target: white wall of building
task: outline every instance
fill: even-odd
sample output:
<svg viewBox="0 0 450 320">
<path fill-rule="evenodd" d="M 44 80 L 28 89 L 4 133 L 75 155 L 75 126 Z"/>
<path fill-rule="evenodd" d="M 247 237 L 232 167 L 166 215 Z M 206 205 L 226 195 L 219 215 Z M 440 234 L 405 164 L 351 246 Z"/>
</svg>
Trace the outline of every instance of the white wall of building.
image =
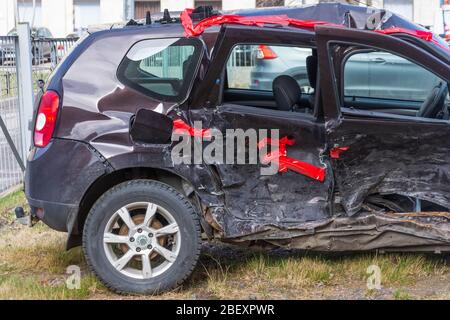
<svg viewBox="0 0 450 320">
<path fill-rule="evenodd" d="M 222 9 L 225 10 L 245 9 L 250 8 L 254 8 L 256 4 L 256 0 L 233 0 L 229 1 L 225 0 L 222 3 Z"/>
<path fill-rule="evenodd" d="M 185 9 L 186 8 L 193 8 L 194 6 L 194 0 L 161 0 L 161 10 L 168 9 L 172 11 L 181 11 Z"/>
<path fill-rule="evenodd" d="M 37 27 L 42 26 L 42 1 L 40 0 L 36 0 L 33 6 L 33 0 L 22 0 L 18 2 L 18 13 L 20 20 L 20 21 L 24 21 L 30 23 L 30 25 L 37 26 Z"/>
<path fill-rule="evenodd" d="M 123 21 L 124 19 L 124 0 L 100 0 L 100 23 L 106 23 Z"/>
<path fill-rule="evenodd" d="M 14 0 L 0 0 L 0 35 L 6 35 L 14 26 Z"/>
<path fill-rule="evenodd" d="M 74 30 L 79 31 L 86 29 L 91 25 L 94 25 L 99 23 L 101 15 L 100 14 L 100 0 L 73 0 L 74 12 Z"/>
<path fill-rule="evenodd" d="M 437 10 L 440 6 L 440 0 L 415 0 L 414 5 L 414 21 L 417 23 L 422 24 L 427 26 L 432 25 L 435 20 L 435 15 L 437 14 Z"/>
<path fill-rule="evenodd" d="M 68 34 L 73 32 L 73 0 L 42 0 L 42 22 L 43 26 L 47 27 L 52 33 L 54 37 L 64 37 Z"/>
</svg>

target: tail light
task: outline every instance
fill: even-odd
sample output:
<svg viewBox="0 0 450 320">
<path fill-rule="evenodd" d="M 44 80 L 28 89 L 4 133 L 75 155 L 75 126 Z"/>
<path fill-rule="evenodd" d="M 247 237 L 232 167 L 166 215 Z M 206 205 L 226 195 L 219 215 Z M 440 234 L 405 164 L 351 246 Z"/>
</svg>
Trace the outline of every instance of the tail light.
<svg viewBox="0 0 450 320">
<path fill-rule="evenodd" d="M 51 139 L 53 135 L 56 123 L 58 113 L 59 103 L 59 98 L 58 94 L 54 91 L 46 91 L 41 98 L 36 119 L 34 133 L 34 145 L 37 147 L 43 147 L 47 146 Z"/>
<path fill-rule="evenodd" d="M 57 49 L 61 51 L 62 50 L 64 50 L 64 45 L 63 44 L 59 44 L 57 47 Z"/>
<path fill-rule="evenodd" d="M 261 60 L 265 60 L 274 59 L 278 58 L 277 54 L 268 46 L 264 45 L 259 45 L 257 52 L 256 58 Z"/>
</svg>

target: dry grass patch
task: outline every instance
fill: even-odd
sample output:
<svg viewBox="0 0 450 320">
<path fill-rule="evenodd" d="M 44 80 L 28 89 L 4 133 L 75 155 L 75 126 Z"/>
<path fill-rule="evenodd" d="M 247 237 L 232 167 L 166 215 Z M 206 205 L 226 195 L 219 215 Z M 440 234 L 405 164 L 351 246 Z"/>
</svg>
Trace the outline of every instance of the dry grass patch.
<svg viewBox="0 0 450 320">
<path fill-rule="evenodd" d="M 279 249 L 269 252 L 232 246 L 214 242 L 205 244 L 200 260 L 193 274 L 186 283 L 172 292 L 157 296 L 117 296 L 106 289 L 88 271 L 80 248 L 65 252 L 66 235 L 51 230 L 41 223 L 30 229 L 12 222 L 12 209 L 18 204 L 24 205 L 24 195 L 19 192 L 0 200 L 0 220 L 9 222 L 0 229 L 0 299 L 108 299 L 112 298 L 129 299 L 272 299 L 347 298 L 351 299 L 384 298 L 394 299 L 429 298 L 430 285 L 437 290 L 432 299 L 448 299 L 450 270 L 442 256 L 415 254 L 348 254 L 344 255 L 330 254 L 314 254 Z M 388 290 L 380 296 L 380 292 L 367 290 L 366 285 L 368 275 L 365 270 L 371 265 L 377 265 L 381 268 L 383 290 Z M 81 288 L 77 290 L 68 290 L 65 283 L 67 277 L 66 268 L 71 265 L 79 265 L 82 271 Z"/>
</svg>

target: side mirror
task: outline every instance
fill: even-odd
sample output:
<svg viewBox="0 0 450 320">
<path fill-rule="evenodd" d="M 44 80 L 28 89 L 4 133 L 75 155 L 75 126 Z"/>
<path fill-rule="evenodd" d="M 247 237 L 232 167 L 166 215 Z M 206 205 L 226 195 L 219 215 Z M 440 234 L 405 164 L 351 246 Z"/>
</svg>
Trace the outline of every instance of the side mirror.
<svg viewBox="0 0 450 320">
<path fill-rule="evenodd" d="M 173 123 L 172 119 L 165 115 L 146 109 L 139 109 L 134 117 L 131 121 L 130 128 L 130 134 L 133 141 L 152 144 L 163 144 L 170 143 L 171 137 L 172 135 Z"/>
</svg>

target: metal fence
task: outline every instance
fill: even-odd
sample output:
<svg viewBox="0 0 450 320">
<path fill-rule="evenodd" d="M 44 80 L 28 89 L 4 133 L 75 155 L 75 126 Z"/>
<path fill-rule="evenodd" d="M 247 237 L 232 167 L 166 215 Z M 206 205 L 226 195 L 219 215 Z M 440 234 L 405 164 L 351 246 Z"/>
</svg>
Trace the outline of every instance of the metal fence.
<svg viewBox="0 0 450 320">
<path fill-rule="evenodd" d="M 0 37 L 0 117 L 10 136 L 17 149 L 21 151 L 21 136 L 19 110 L 18 89 L 18 81 L 16 65 L 16 57 L 15 52 L 17 37 Z M 0 130 L 0 193 L 18 184 L 22 181 L 22 170 L 15 158 L 4 133 Z"/>
<path fill-rule="evenodd" d="M 71 49 L 77 40 L 73 38 L 67 39 L 65 38 L 55 39 L 44 39 L 32 40 L 31 46 L 32 50 L 32 66 L 33 81 L 35 93 L 39 89 L 37 85 L 37 80 L 46 80 L 57 65 Z"/>
<path fill-rule="evenodd" d="M 0 194 L 22 182 L 23 174 L 21 167 L 15 157 L 10 144 L 12 142 L 19 152 L 22 159 L 26 158 L 22 151 L 21 120 L 19 109 L 18 70 L 18 65 L 16 57 L 18 38 L 14 36 L 0 36 L 0 125 L 3 123 L 7 131 L 6 135 L 0 129 Z M 32 40 L 31 45 L 32 77 L 34 92 L 37 93 L 39 89 L 37 84 L 38 80 L 42 80 L 46 81 L 52 71 L 74 44 L 77 39 L 41 39 L 37 40 Z"/>
<path fill-rule="evenodd" d="M 251 67 L 255 66 L 256 60 L 256 54 L 258 47 L 254 45 L 239 45 L 234 48 L 228 61 L 228 67 Z"/>
</svg>

